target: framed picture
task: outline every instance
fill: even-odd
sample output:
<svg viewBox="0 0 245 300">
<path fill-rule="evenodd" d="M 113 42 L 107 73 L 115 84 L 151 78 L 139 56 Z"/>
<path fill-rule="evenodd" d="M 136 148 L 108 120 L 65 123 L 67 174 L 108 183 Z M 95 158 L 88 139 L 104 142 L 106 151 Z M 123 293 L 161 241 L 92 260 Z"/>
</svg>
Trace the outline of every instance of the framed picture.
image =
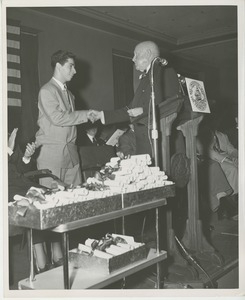
<svg viewBox="0 0 245 300">
<path fill-rule="evenodd" d="M 201 81 L 196 80 L 188 78 L 185 78 L 186 84 L 187 89 L 192 108 L 193 111 L 196 112 L 206 113 L 210 113 L 210 110 L 203 82 Z"/>
</svg>

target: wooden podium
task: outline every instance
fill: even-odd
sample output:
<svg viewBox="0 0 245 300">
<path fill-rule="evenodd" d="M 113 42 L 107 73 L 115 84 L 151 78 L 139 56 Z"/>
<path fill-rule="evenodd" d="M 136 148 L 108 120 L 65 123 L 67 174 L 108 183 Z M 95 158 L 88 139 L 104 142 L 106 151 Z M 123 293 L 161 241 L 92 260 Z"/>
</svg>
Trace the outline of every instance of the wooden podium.
<svg viewBox="0 0 245 300">
<path fill-rule="evenodd" d="M 184 245 L 189 251 L 189 252 L 193 253 L 198 260 L 211 260 L 216 265 L 220 266 L 224 263 L 223 259 L 220 255 L 207 241 L 203 234 L 202 227 L 202 223 L 199 217 L 199 208 L 198 185 L 197 167 L 196 144 L 196 138 L 198 131 L 198 127 L 203 118 L 200 114 L 197 117 L 192 119 L 177 127 L 177 129 L 182 131 L 186 141 L 186 155 L 190 161 L 190 179 L 187 186 L 188 198 L 188 218 L 186 223 L 186 227 L 182 241 Z"/>
<path fill-rule="evenodd" d="M 207 241 L 203 234 L 201 221 L 199 217 L 198 178 L 197 171 L 196 142 L 196 138 L 198 131 L 198 127 L 203 117 L 200 113 L 195 113 L 189 110 L 188 117 L 176 129 L 181 131 L 185 139 L 186 150 L 186 156 L 189 160 L 190 164 L 190 177 L 187 185 L 188 205 L 188 217 L 184 234 L 182 241 L 183 246 L 201 262 L 203 260 L 211 260 L 213 264 L 220 266 L 224 263 L 223 259 L 220 255 Z M 170 173 L 170 143 L 171 129 L 173 122 L 176 118 L 178 112 L 184 101 L 189 101 L 188 97 L 184 96 L 183 97 L 164 102 L 159 105 L 160 111 L 161 144 L 162 158 L 162 164 L 160 167 L 166 172 L 169 177 Z M 169 274 L 182 273 L 185 279 L 190 280 L 194 280 L 198 279 L 199 275 L 198 271 L 187 262 L 180 253 L 176 243 L 174 230 L 172 226 L 172 214 L 171 209 L 168 209 L 167 214 L 167 227 L 168 255 L 172 264 L 170 264 L 168 268 Z M 190 106 L 188 102 L 185 106 Z"/>
<path fill-rule="evenodd" d="M 170 99 L 159 104 L 160 125 L 161 145 L 161 151 L 158 152 L 162 154 L 160 159 L 161 163 L 160 168 L 165 171 L 169 177 L 171 168 L 170 163 L 170 140 L 172 125 L 184 101 L 184 97 L 182 98 L 176 98 L 174 99 Z M 175 240 L 175 234 L 174 230 L 172 226 L 172 210 L 168 204 L 167 213 L 167 248 L 169 264 L 168 269 L 169 272 L 184 272 L 187 278 L 194 279 L 198 277 L 198 273 L 194 267 L 190 266 L 180 253 Z"/>
</svg>

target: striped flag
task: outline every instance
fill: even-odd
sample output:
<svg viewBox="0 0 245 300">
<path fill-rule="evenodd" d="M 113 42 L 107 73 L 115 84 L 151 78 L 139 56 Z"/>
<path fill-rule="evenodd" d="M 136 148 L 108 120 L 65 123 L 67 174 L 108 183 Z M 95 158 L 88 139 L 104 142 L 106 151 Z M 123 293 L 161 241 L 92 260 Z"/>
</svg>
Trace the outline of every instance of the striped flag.
<svg viewBox="0 0 245 300">
<path fill-rule="evenodd" d="M 20 22 L 13 20 L 8 19 L 7 22 L 7 71 L 8 81 L 7 79 L 8 87 L 8 106 L 21 107 L 21 69 L 20 48 L 21 40 L 20 35 L 21 37 L 20 26 Z"/>
</svg>

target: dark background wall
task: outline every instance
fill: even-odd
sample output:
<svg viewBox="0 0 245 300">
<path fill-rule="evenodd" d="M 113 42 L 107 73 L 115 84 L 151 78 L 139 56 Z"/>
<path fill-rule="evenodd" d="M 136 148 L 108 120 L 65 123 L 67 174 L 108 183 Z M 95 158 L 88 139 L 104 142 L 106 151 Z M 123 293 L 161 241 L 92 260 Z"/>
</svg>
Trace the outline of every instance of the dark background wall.
<svg viewBox="0 0 245 300">
<path fill-rule="evenodd" d="M 77 55 L 78 61 L 76 66 L 77 70 L 77 74 L 73 79 L 70 87 L 76 97 L 78 106 L 83 108 L 110 109 L 114 109 L 113 78 L 112 53 L 114 49 L 128 53 L 132 56 L 134 48 L 139 41 L 122 37 L 95 29 L 93 29 L 34 11 L 27 8 L 7 8 L 7 18 L 17 19 L 21 21 L 21 25 L 27 27 L 34 29 L 38 32 L 39 42 L 38 66 L 34 66 L 39 68 L 40 87 L 51 78 L 52 72 L 50 65 L 50 58 L 52 53 L 59 49 L 66 49 L 72 51 Z M 203 80 L 205 86 L 208 99 L 215 99 L 216 102 L 225 102 L 237 104 L 238 99 L 237 82 L 237 66 L 225 66 L 221 69 L 217 69 L 211 65 L 202 65 L 197 61 L 189 61 L 185 59 L 178 58 L 169 54 L 168 59 L 178 72 L 195 79 Z M 165 49 L 162 49 L 163 54 Z"/>
<path fill-rule="evenodd" d="M 50 56 L 57 50 L 62 49 L 66 49 L 76 54 L 78 59 L 76 67 L 77 73 L 73 80 L 71 89 L 77 94 L 85 106 L 100 109 L 112 109 L 114 106 L 113 92 L 112 55 L 112 49 L 120 49 L 127 52 L 132 53 L 135 45 L 135 41 L 126 39 L 99 31 L 93 30 L 64 21 L 34 12 L 30 12 L 19 9 L 8 9 L 8 18 L 17 19 L 21 21 L 21 25 L 33 28 L 39 31 L 39 65 L 40 87 L 52 77 L 52 70 L 50 64 Z"/>
</svg>

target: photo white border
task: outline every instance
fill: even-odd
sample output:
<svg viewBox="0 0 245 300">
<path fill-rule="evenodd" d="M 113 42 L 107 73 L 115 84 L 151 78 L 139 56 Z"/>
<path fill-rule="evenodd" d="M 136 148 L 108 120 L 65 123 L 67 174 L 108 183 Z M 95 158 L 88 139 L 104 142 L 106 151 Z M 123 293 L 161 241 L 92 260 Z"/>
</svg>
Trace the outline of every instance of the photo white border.
<svg viewBox="0 0 245 300">
<path fill-rule="evenodd" d="M 245 299 L 245 293 L 244 288 L 245 284 L 244 267 L 244 254 L 245 248 L 244 239 L 245 233 L 244 218 L 239 218 L 239 278 L 239 289 L 231 290 L 213 290 L 209 289 L 205 290 L 192 290 L 188 289 L 174 290 L 112 290 L 114 291 L 102 290 L 96 291 L 83 290 L 75 291 L 71 290 L 53 291 L 11 291 L 3 296 L 9 299 L 14 299 L 23 297 L 27 298 L 44 299 L 67 298 L 81 297 L 84 299 L 106 299 L 109 297 L 127 299 L 134 297 L 136 299 L 161 297 L 175 299 L 186 297 L 217 299 L 214 297 L 226 297 L 226 299 Z M 244 102 L 245 98 L 244 87 L 245 80 L 244 71 L 244 56 L 245 52 L 244 41 L 245 15 L 244 4 L 244 0 L 212 0 L 200 1 L 202 0 L 188 1 L 178 0 L 168 1 L 164 0 L 152 1 L 134 0 L 133 5 L 138 6 L 147 5 L 151 6 L 156 5 L 185 6 L 183 5 L 205 5 L 209 6 L 216 5 L 238 5 L 238 58 L 239 76 L 238 80 L 239 88 L 238 94 L 239 98 L 238 102 L 239 112 L 238 116 L 239 124 L 239 165 L 241 166 L 239 170 L 239 188 L 240 200 L 242 197 L 243 202 L 240 201 L 239 213 L 240 217 L 245 215 L 244 198 L 244 172 L 243 168 L 245 161 L 244 152 L 244 130 L 245 126 L 244 109 Z M 71 0 L 67 1 L 61 0 L 1 0 L 1 63 L 1 71 L 0 75 L 1 79 L 0 87 L 2 92 L 2 108 L 0 113 L 1 123 L 3 129 L 1 133 L 1 165 L 3 170 L 7 170 L 5 155 L 7 136 L 6 123 L 7 115 L 6 98 L 7 100 L 6 79 L 6 43 L 5 39 L 6 27 L 6 7 L 34 7 L 38 6 L 42 7 L 55 6 L 100 6 L 104 5 L 119 6 L 128 6 L 132 5 L 132 1 L 127 0 L 121 1 L 101 1 L 89 0 L 85 1 L 77 0 Z M 5 190 L 6 181 L 6 177 L 1 172 L 1 190 Z M 1 236 L 2 245 L 6 244 L 8 239 L 6 231 Z M 7 223 L 7 215 L 3 213 L 4 223 L 2 227 L 6 229 Z M 6 212 L 6 203 L 2 202 L 2 212 Z M 1 254 L 6 258 L 7 253 L 1 247 Z M 5 264 L 4 267 L 6 268 L 7 259 L 4 259 Z M 0 286 L 4 290 L 7 286 Z M 2 280 L 5 274 L 1 274 Z M 2 198 L 4 201 L 4 194 Z"/>
</svg>

